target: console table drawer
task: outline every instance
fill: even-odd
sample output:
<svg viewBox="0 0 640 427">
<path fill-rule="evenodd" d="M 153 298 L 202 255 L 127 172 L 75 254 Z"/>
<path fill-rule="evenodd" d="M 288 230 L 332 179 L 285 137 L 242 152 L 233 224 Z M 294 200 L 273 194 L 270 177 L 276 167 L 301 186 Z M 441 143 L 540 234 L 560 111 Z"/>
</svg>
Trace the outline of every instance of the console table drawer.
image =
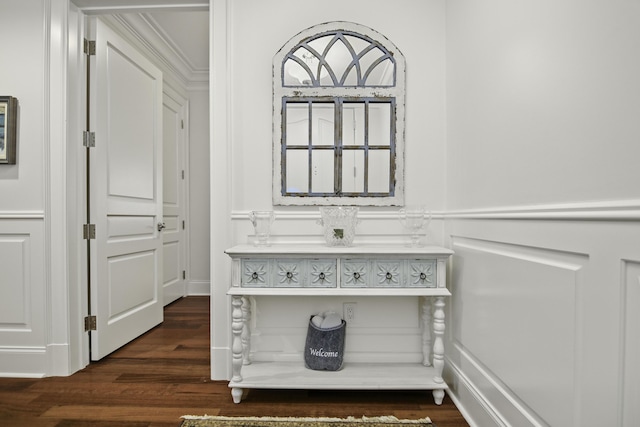
<svg viewBox="0 0 640 427">
<path fill-rule="evenodd" d="M 437 287 L 436 272 L 436 260 L 402 259 L 398 260 L 378 259 L 343 259 L 341 269 L 341 287 L 350 288 L 433 288 Z"/>
<path fill-rule="evenodd" d="M 299 288 L 312 287 L 333 288 L 337 287 L 336 259 L 279 259 L 254 259 L 248 258 L 242 260 L 241 271 L 241 286 L 256 288 Z"/>
</svg>

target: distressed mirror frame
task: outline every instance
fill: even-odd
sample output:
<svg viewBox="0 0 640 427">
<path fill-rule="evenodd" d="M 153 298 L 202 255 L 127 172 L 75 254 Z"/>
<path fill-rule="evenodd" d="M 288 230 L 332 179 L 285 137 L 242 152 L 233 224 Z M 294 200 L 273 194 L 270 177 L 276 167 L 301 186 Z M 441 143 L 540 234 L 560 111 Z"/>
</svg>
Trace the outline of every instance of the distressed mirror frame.
<svg viewBox="0 0 640 427">
<path fill-rule="evenodd" d="M 273 59 L 273 197 L 274 205 L 316 205 L 395 206 L 404 205 L 405 88 L 405 59 L 399 49 L 383 35 L 372 29 L 355 23 L 338 21 L 320 24 L 309 28 L 292 37 L 276 54 Z M 312 102 L 311 101 L 335 103 L 377 100 L 391 100 L 391 141 L 389 173 L 390 191 L 384 194 L 367 195 L 359 194 L 340 195 L 314 194 L 309 190 L 298 195 L 285 192 L 286 149 L 284 138 L 286 134 L 285 109 L 286 102 Z M 368 41 L 377 46 L 390 57 L 394 66 L 393 83 L 385 85 L 363 85 L 359 82 L 351 85 L 344 84 L 320 85 L 319 78 L 311 83 L 307 82 L 296 85 L 285 85 L 285 62 L 292 57 L 296 50 L 309 47 L 306 43 L 322 36 L 335 33 L 344 33 Z M 322 69 L 321 63 L 317 68 L 318 78 Z M 334 176 L 338 176 L 339 172 L 334 164 Z M 338 79 L 331 73 L 335 83 Z"/>
<path fill-rule="evenodd" d="M 11 96 L 0 96 L 0 164 L 16 164 L 17 125 L 17 99 Z"/>
</svg>

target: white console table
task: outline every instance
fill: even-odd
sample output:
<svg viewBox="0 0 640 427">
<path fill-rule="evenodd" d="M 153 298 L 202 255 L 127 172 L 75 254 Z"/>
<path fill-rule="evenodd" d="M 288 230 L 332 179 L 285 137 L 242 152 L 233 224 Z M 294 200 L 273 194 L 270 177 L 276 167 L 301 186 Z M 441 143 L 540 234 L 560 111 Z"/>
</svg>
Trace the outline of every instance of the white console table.
<svg viewBox="0 0 640 427">
<path fill-rule="evenodd" d="M 229 384 L 234 402 L 240 403 L 245 388 L 379 390 L 433 390 L 434 402 L 441 405 L 447 386 L 442 377 L 444 362 L 443 334 L 445 329 L 444 298 L 451 295 L 446 286 L 446 261 L 454 252 L 442 247 L 408 247 L 397 245 L 374 246 L 332 247 L 321 245 L 281 245 L 265 247 L 241 245 L 224 251 L 232 258 L 232 282 L 228 292 L 232 297 L 232 378 Z M 251 313 L 250 296 L 377 296 L 381 297 L 414 296 L 421 300 L 423 363 L 345 363 L 340 371 L 316 371 L 305 368 L 304 362 L 252 362 L 249 357 L 251 332 L 249 328 Z"/>
</svg>

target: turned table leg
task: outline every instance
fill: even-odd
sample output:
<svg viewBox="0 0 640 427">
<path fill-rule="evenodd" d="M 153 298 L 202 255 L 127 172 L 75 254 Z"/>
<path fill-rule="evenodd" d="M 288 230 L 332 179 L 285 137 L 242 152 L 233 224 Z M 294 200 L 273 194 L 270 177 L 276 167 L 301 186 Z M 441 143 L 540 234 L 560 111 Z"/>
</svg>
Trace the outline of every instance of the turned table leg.
<svg viewBox="0 0 640 427">
<path fill-rule="evenodd" d="M 435 369 L 435 374 L 434 381 L 441 384 L 443 381 L 442 375 L 444 364 L 444 351 L 443 336 L 445 328 L 445 318 L 444 309 L 445 303 L 443 297 L 436 297 L 434 305 L 435 309 L 433 317 L 433 330 L 435 337 L 433 349 L 433 365 Z"/>
<path fill-rule="evenodd" d="M 432 342 L 431 328 L 432 322 L 432 316 L 431 297 L 421 297 L 421 306 L 422 328 L 422 342 L 423 364 L 425 366 L 431 366 Z"/>
<path fill-rule="evenodd" d="M 243 356 L 242 333 L 244 327 L 242 307 L 243 303 L 243 296 L 233 296 L 232 299 L 232 375 L 232 381 L 237 383 L 242 381 L 241 371 L 244 357 Z M 231 392 L 234 403 L 239 403 L 242 396 L 242 388 L 232 388 Z"/>
<path fill-rule="evenodd" d="M 251 302 L 249 297 L 242 297 L 242 328 L 241 337 L 242 347 L 243 361 L 243 365 L 247 365 L 251 364 L 250 355 L 250 340 L 251 332 L 250 328 L 251 310 Z"/>
<path fill-rule="evenodd" d="M 443 297 L 436 297 L 434 305 L 435 308 L 433 316 L 433 331 L 435 336 L 433 350 L 433 366 L 435 369 L 434 382 L 439 383 L 444 383 L 442 376 L 444 365 L 444 350 L 443 337 L 445 329 L 445 315 L 444 311 L 445 303 Z M 436 404 L 441 404 L 445 393 L 443 389 L 438 389 L 433 392 L 434 399 Z"/>
</svg>

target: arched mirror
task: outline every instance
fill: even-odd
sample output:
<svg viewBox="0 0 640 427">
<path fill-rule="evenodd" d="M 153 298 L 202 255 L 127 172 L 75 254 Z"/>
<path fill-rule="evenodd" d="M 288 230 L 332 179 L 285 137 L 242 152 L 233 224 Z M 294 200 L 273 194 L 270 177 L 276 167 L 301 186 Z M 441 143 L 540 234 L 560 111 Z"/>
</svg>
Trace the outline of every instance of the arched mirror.
<svg viewBox="0 0 640 427">
<path fill-rule="evenodd" d="M 273 114 L 274 136 L 273 200 L 275 205 L 361 205 L 386 206 L 403 204 L 404 167 L 404 110 L 405 64 L 403 55 L 387 38 L 371 29 L 357 24 L 345 22 L 331 22 L 312 27 L 295 36 L 277 52 L 273 64 Z"/>
</svg>

